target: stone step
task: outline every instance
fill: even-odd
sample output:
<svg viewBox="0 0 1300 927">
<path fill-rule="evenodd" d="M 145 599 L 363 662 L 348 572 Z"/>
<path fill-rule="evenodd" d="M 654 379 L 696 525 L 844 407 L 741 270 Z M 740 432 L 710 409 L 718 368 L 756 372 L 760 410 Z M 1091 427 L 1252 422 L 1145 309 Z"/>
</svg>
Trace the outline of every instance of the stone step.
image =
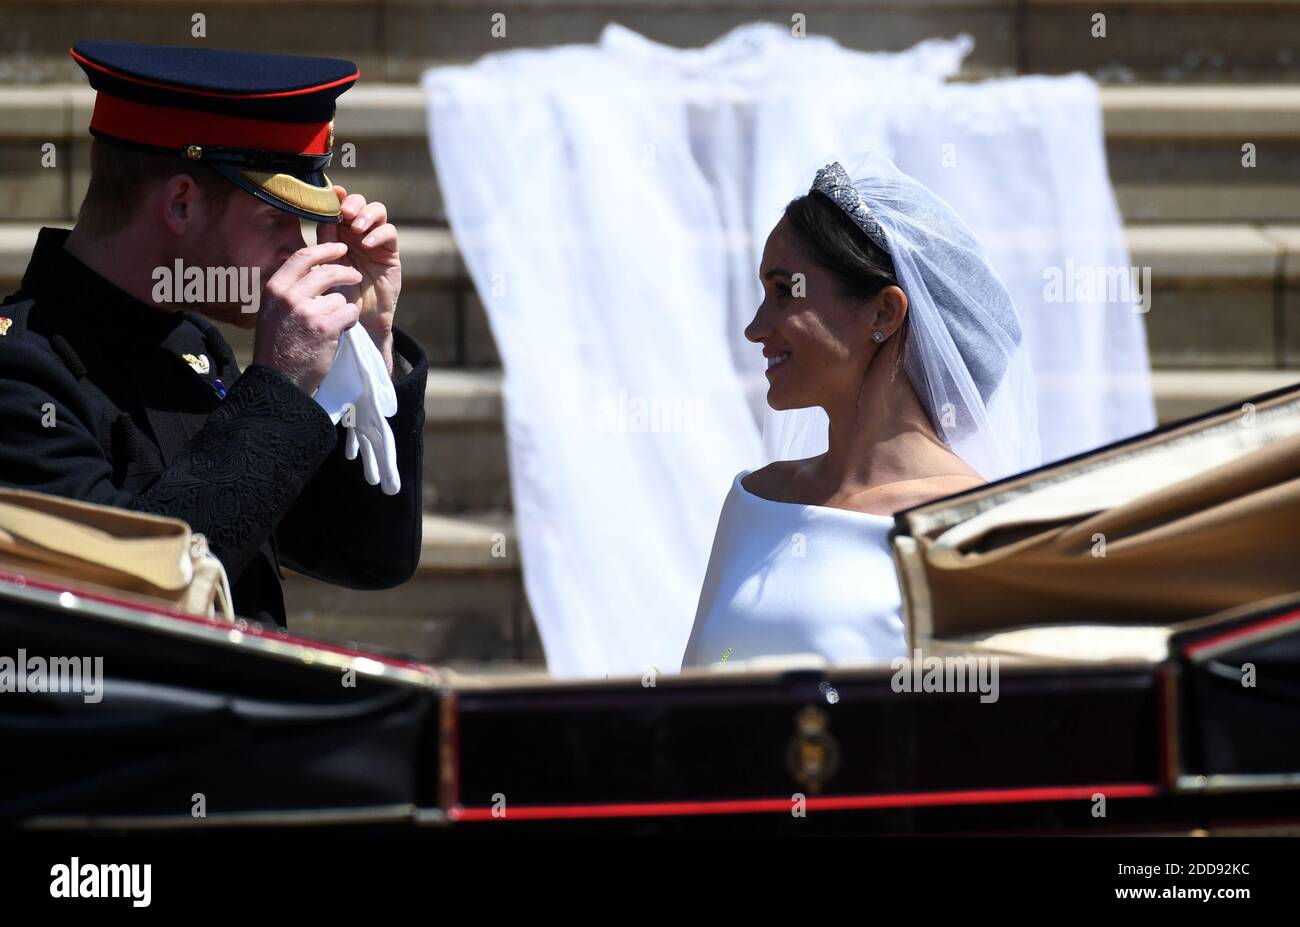
<svg viewBox="0 0 1300 927">
<path fill-rule="evenodd" d="M 506 445 L 501 406 L 501 370 L 431 370 L 426 393 L 426 431 L 424 453 L 424 502 L 426 510 L 445 512 L 473 511 L 483 509 L 510 510 L 512 506 Z"/>
<path fill-rule="evenodd" d="M 1152 371 L 1153 391 L 1156 395 L 1158 421 L 1162 424 L 1200 414 L 1257 395 L 1300 382 L 1300 369 L 1288 370 L 1165 370 Z"/>
<path fill-rule="evenodd" d="M 763 20 L 789 28 L 800 14 L 808 34 L 830 35 L 849 48 L 898 50 L 927 37 L 970 33 L 977 42 L 967 66 L 977 72 L 1061 73 L 1081 69 L 1108 80 L 1293 80 L 1300 76 L 1300 60 L 1293 38 L 1300 33 L 1300 5 L 1293 0 L 1128 0 L 1121 4 L 1098 4 L 1072 0 L 894 0 L 814 0 L 793 9 L 779 0 L 704 0 L 686 5 L 675 0 L 441 0 L 211 0 L 203 5 L 203 37 L 194 39 L 194 5 L 175 0 L 105 4 L 98 0 L 7 0 L 0 37 L 0 79 L 14 82 L 67 81 L 80 76 L 66 50 L 84 37 L 351 58 L 371 80 L 412 81 L 430 64 L 468 61 L 495 50 L 595 41 L 608 21 L 617 21 L 657 41 L 684 47 L 700 47 L 742 23 Z M 1104 15 L 1104 37 L 1099 35 L 1096 13 Z"/>
<path fill-rule="evenodd" d="M 1129 226 L 1126 231 L 1134 265 L 1149 269 L 1153 296 L 1144 317 L 1153 368 L 1280 368 L 1300 366 L 1300 226 L 1178 225 Z"/>
<path fill-rule="evenodd" d="M 453 517 L 425 514 L 421 563 L 415 578 L 394 590 L 360 591 L 333 586 L 286 570 L 285 592 L 290 630 L 342 643 L 410 655 L 425 661 L 454 666 L 504 662 L 540 665 L 542 652 L 523 590 L 513 525 L 509 515 L 501 513 L 476 513 Z"/>
<path fill-rule="evenodd" d="M 1104 86 L 1101 91 L 1109 172 L 1122 213 L 1128 222 L 1259 222 L 1300 220 L 1300 187 L 1294 180 L 1300 173 L 1300 85 L 1274 86 L 1237 85 L 1233 86 L 1152 85 L 1148 86 Z M 1253 166 L 1243 166 L 1248 152 L 1253 156 Z"/>
<path fill-rule="evenodd" d="M 1300 186 L 1293 181 L 1300 172 L 1300 85 L 1180 85 L 1107 86 L 1102 89 L 1109 167 L 1121 209 L 1129 221 L 1300 221 Z M 9 220 L 73 218 L 88 185 L 88 126 L 94 93 L 83 83 L 29 87 L 0 87 L 0 204 Z M 330 172 L 333 179 L 387 205 L 395 222 L 411 224 L 445 224 L 445 215 L 430 155 L 423 92 L 417 85 L 361 84 L 339 99 L 337 155 Z M 1242 166 L 1245 144 L 1254 145 L 1255 167 Z M 44 144 L 54 144 L 55 164 L 45 167 Z M 342 145 L 353 145 L 346 158 Z"/>
</svg>

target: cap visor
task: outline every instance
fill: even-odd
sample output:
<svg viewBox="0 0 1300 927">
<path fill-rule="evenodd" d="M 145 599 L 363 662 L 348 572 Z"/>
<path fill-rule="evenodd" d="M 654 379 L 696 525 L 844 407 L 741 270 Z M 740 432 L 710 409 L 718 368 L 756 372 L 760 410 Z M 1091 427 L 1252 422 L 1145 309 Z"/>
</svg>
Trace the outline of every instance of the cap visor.
<svg viewBox="0 0 1300 927">
<path fill-rule="evenodd" d="M 317 186 L 291 174 L 250 170 L 214 162 L 208 163 L 237 185 L 262 201 L 302 218 L 324 223 L 337 224 L 340 220 L 340 203 L 327 176 L 319 174 L 325 185 Z"/>
</svg>

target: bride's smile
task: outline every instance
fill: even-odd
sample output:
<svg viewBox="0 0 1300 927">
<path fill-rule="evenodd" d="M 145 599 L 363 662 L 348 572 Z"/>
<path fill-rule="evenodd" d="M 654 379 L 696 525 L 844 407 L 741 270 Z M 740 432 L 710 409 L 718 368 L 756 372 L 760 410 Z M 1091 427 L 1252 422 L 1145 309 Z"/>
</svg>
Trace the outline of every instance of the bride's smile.
<svg viewBox="0 0 1300 927">
<path fill-rule="evenodd" d="M 790 358 L 790 352 L 778 353 L 764 353 L 767 358 L 767 368 L 769 372 L 782 364 Z"/>
</svg>

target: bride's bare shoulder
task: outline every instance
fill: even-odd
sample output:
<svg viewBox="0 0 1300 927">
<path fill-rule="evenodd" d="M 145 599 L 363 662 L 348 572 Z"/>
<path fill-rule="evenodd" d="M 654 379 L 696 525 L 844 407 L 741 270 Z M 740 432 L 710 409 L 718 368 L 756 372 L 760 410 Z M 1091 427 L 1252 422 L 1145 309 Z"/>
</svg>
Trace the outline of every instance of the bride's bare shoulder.
<svg viewBox="0 0 1300 927">
<path fill-rule="evenodd" d="M 803 461 L 778 460 L 770 463 L 746 475 L 741 481 L 743 488 L 755 495 L 775 501 L 783 501 L 789 494 L 794 469 Z"/>
<path fill-rule="evenodd" d="M 980 486 L 987 482 L 978 476 L 954 475 L 915 481 L 895 488 L 891 492 L 888 487 L 879 498 L 873 500 L 875 505 L 882 505 L 892 514 L 949 496 Z"/>
</svg>

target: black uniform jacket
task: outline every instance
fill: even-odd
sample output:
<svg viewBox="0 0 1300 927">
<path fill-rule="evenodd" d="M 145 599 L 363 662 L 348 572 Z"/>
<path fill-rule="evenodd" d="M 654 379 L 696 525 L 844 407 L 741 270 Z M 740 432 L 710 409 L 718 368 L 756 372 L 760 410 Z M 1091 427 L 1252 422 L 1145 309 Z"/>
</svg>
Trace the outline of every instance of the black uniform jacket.
<svg viewBox="0 0 1300 927">
<path fill-rule="evenodd" d="M 414 339 L 395 329 L 394 348 L 412 367 L 395 385 L 399 412 L 389 420 L 396 443 L 402 491 L 390 497 L 364 480 L 360 459 L 346 460 L 343 426 L 335 426 L 320 405 L 277 370 L 254 363 L 241 373 L 229 344 L 209 321 L 194 313 L 161 311 L 130 296 L 89 269 L 63 248 L 69 230 L 43 227 L 19 291 L 0 308 L 0 484 L 179 518 L 206 537 L 230 576 L 236 613 L 253 620 L 286 626 L 279 563 L 319 579 L 356 589 L 386 589 L 408 580 L 416 571 L 421 546 L 423 425 L 427 358 Z"/>
</svg>

